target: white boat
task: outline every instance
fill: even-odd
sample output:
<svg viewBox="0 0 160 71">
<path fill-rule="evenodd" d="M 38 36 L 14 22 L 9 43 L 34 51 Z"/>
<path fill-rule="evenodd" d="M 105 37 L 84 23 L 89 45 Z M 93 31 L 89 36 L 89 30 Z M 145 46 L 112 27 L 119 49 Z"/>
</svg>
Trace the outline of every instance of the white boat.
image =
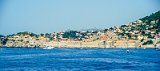
<svg viewBox="0 0 160 71">
<path fill-rule="evenodd" d="M 45 47 L 42 49 L 53 49 L 55 47 Z"/>
<path fill-rule="evenodd" d="M 160 51 L 160 44 L 157 44 L 156 46 L 156 50 L 159 51 Z"/>
</svg>

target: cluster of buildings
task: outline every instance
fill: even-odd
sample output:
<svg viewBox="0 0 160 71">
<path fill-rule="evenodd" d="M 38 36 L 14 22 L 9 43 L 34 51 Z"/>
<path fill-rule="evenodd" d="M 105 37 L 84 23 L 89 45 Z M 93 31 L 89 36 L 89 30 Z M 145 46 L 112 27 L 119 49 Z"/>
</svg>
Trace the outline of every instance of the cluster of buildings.
<svg viewBox="0 0 160 71">
<path fill-rule="evenodd" d="M 144 23 L 140 20 L 138 20 L 136 21 L 124 26 L 122 26 L 117 30 L 119 31 L 115 31 L 119 33 L 117 34 L 120 34 L 120 37 L 123 33 L 124 35 L 122 36 L 126 38 L 126 39 L 130 38 L 128 39 L 133 39 L 139 41 L 141 41 L 139 42 L 143 45 L 150 45 L 154 46 L 152 45 L 157 46 L 155 45 L 160 43 L 160 27 L 159 29 L 160 25 L 160 20 L 154 20 L 149 23 Z M 143 44 L 150 41 L 152 41 L 151 43 L 145 44 Z"/>
<path fill-rule="evenodd" d="M 1 37 L 0 42 L 0 46 L 15 47 L 45 47 L 49 46 L 56 47 L 100 47 L 104 48 L 117 47 L 139 47 L 156 47 L 156 45 L 160 43 L 160 32 L 158 27 L 160 27 L 157 25 L 160 25 L 158 20 L 151 21 L 148 25 L 148 23 L 144 23 L 140 20 L 138 20 L 133 22 L 132 22 L 127 25 L 123 25 L 119 27 L 115 27 L 103 30 L 85 31 L 73 31 L 61 32 L 57 33 L 55 32 L 50 34 L 33 36 L 28 31 L 28 34 L 15 34 L 11 36 Z M 4 40 L 5 38 L 5 42 Z"/>
</svg>

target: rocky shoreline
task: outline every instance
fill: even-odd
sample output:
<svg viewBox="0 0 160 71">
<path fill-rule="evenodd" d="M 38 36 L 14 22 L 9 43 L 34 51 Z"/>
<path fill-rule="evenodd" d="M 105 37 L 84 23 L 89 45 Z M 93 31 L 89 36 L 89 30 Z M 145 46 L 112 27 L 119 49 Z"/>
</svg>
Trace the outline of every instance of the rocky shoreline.
<svg viewBox="0 0 160 71">
<path fill-rule="evenodd" d="M 55 42 L 57 41 L 48 42 L 44 42 L 47 44 L 41 44 L 41 46 L 36 45 L 34 46 L 28 46 L 30 45 L 26 46 L 20 46 L 22 45 L 18 46 L 19 45 L 15 46 L 17 44 L 13 45 L 7 45 L 9 44 L 5 45 L 4 46 L 8 48 L 8 47 L 12 47 L 23 48 L 23 47 L 28 48 L 37 48 L 50 47 L 65 48 L 156 48 L 155 45 L 151 44 L 152 45 L 142 45 L 138 42 L 133 40 L 125 41 L 126 40 L 122 41 L 113 41 L 115 42 L 111 41 L 104 41 L 96 40 L 98 41 L 89 42 L 75 41 L 65 42 L 67 41 Z"/>
</svg>

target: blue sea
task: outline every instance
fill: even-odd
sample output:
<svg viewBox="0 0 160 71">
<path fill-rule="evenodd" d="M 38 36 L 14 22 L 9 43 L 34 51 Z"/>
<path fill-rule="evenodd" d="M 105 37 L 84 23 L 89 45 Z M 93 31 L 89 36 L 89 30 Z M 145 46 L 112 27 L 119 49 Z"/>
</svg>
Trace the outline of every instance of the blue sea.
<svg viewBox="0 0 160 71">
<path fill-rule="evenodd" d="M 51 49 L 31 48 L 0 48 L 0 71 L 160 71 L 160 51 L 158 51 L 154 49 L 145 49 L 129 48 L 123 49 L 125 48 L 105 48 L 107 49 L 101 48 L 57 48 Z"/>
</svg>

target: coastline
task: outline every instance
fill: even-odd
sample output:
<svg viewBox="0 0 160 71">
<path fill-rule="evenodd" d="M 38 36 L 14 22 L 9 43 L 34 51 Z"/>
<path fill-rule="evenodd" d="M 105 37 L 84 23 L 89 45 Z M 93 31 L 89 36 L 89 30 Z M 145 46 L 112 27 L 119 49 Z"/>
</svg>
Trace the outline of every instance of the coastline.
<svg viewBox="0 0 160 71">
<path fill-rule="evenodd" d="M 155 49 L 157 47 L 134 47 L 130 48 L 120 47 L 113 48 L 113 47 L 108 48 L 96 47 L 55 47 L 52 49 L 56 48 L 61 49 L 62 48 L 75 49 Z M 4 47 L 0 46 L 0 48 L 21 48 L 19 49 L 23 48 L 34 49 L 38 48 L 36 49 L 41 49 L 46 47 Z"/>
<path fill-rule="evenodd" d="M 0 47 L 13 48 L 13 47 L 16 48 L 41 48 L 48 47 L 63 48 L 156 48 L 153 44 L 149 45 L 143 45 L 138 42 L 134 41 L 113 41 L 115 42 L 111 41 L 104 41 L 96 40 L 98 41 L 88 42 L 76 41 L 72 41 L 68 42 L 64 41 L 59 42 L 55 41 L 49 42 L 45 42 L 45 44 L 41 44 L 41 46 L 35 46 L 37 45 L 31 46 L 26 44 L 26 46 L 19 45 L 13 44 L 15 45 L 10 45 L 0 46 Z"/>
</svg>

